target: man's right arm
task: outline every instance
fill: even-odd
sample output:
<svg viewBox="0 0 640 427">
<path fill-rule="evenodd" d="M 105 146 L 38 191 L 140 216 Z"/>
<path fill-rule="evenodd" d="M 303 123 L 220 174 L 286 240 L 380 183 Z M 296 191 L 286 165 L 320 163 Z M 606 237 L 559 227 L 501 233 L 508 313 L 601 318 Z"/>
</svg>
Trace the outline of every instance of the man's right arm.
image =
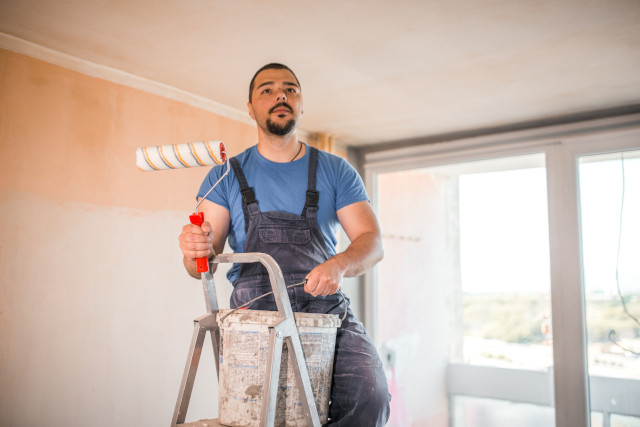
<svg viewBox="0 0 640 427">
<path fill-rule="evenodd" d="M 227 209 L 208 200 L 204 200 L 199 207 L 200 211 L 204 213 L 204 222 L 201 227 L 190 223 L 182 227 L 182 231 L 179 237 L 180 246 L 183 256 L 183 263 L 187 271 L 192 277 L 197 278 L 201 277 L 196 268 L 196 259 L 203 257 L 210 258 L 216 254 L 222 253 L 227 238 L 230 225 L 230 216 Z M 212 266 L 215 272 L 216 265 Z"/>
</svg>

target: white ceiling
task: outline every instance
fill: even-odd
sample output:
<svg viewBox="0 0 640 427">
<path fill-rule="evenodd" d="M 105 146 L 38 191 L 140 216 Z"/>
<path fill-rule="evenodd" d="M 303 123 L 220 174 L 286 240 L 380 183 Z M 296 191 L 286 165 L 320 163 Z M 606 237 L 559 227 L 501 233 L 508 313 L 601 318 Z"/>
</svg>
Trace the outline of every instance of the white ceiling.
<svg viewBox="0 0 640 427">
<path fill-rule="evenodd" d="M 439 1 L 317 0 L 313 1 L 229 0 L 0 0 L 0 33 L 100 65 L 110 67 L 189 92 L 245 112 L 248 83 L 256 69 L 268 62 L 283 62 L 293 68 L 301 82 L 305 101 L 304 130 L 332 133 L 340 143 L 356 146 L 417 138 L 546 119 L 592 111 L 640 105 L 640 0 L 467 0 Z"/>
</svg>

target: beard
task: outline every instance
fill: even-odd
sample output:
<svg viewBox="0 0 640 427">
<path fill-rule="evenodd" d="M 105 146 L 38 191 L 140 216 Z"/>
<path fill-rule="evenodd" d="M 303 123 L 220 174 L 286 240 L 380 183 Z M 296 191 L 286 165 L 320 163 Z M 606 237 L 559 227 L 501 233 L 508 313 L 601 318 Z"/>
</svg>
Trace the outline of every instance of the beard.
<svg viewBox="0 0 640 427">
<path fill-rule="evenodd" d="M 273 122 L 269 117 L 266 122 L 267 131 L 272 134 L 278 136 L 283 136 L 288 134 L 295 129 L 296 123 L 294 119 L 291 119 L 285 123 L 281 125 Z"/>
</svg>

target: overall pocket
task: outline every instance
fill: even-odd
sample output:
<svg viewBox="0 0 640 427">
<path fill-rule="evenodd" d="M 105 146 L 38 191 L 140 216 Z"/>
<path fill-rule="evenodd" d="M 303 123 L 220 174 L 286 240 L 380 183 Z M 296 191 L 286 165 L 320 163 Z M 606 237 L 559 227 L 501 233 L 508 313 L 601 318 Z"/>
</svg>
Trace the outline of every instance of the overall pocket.
<svg viewBox="0 0 640 427">
<path fill-rule="evenodd" d="M 293 244 L 297 245 L 308 244 L 311 240 L 311 230 L 306 226 L 270 225 L 260 225 L 258 228 L 259 237 L 262 242 L 270 244 Z"/>
</svg>

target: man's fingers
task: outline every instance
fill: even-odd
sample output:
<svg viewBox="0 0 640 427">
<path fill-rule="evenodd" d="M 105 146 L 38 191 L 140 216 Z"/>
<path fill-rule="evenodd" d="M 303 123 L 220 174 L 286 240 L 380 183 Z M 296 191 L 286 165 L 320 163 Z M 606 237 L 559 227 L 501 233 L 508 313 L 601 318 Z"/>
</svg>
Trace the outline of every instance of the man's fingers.
<svg viewBox="0 0 640 427">
<path fill-rule="evenodd" d="M 317 286 L 317 281 L 315 282 L 308 280 L 304 287 L 305 292 L 310 293 L 308 294 L 313 294 L 313 292 Z"/>
<path fill-rule="evenodd" d="M 328 279 L 324 281 L 308 280 L 306 285 L 304 287 L 305 292 L 310 294 L 315 297 L 318 296 L 325 296 L 330 295 L 336 293 L 340 286 L 336 284 L 334 280 Z"/>
<path fill-rule="evenodd" d="M 205 222 L 200 226 L 192 224 L 187 224 L 183 226 L 182 230 L 182 234 L 196 234 L 205 235 L 211 232 L 211 227 L 209 223 Z"/>
<path fill-rule="evenodd" d="M 192 259 L 207 257 L 212 254 L 212 236 L 210 223 L 204 222 L 201 227 L 193 224 L 187 224 L 182 228 L 182 232 L 179 237 L 179 245 L 185 257 Z"/>
<path fill-rule="evenodd" d="M 321 295 L 324 290 L 324 286 L 317 280 L 310 280 L 312 281 L 308 281 L 304 288 L 306 292 L 310 294 L 315 297 L 316 296 Z"/>
<path fill-rule="evenodd" d="M 180 246 L 184 256 L 193 259 L 210 256 L 211 252 L 211 246 L 204 244 L 196 244 L 182 245 Z"/>
<path fill-rule="evenodd" d="M 202 250 L 211 246 L 212 242 L 212 238 L 204 235 L 191 233 L 187 233 L 179 236 L 180 248 L 187 250 Z"/>
<path fill-rule="evenodd" d="M 205 221 L 202 225 L 201 228 L 204 234 L 209 235 L 210 235 L 212 230 L 211 225 L 209 222 Z"/>
</svg>

